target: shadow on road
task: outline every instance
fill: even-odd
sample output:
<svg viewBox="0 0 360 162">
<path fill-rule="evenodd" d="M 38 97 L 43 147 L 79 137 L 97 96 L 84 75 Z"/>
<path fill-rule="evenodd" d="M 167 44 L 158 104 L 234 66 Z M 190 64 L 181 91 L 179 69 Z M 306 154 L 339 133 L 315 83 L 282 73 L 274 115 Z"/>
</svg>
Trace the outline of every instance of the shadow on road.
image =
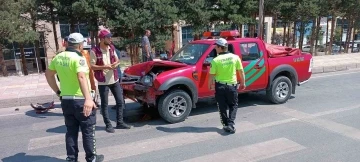
<svg viewBox="0 0 360 162">
<path fill-rule="evenodd" d="M 44 118 L 52 116 L 63 116 L 62 112 L 54 112 L 55 109 L 60 109 L 61 111 L 61 105 L 59 104 L 55 104 L 54 109 L 50 109 L 48 112 L 42 113 L 37 114 L 34 109 L 30 110 L 25 113 L 25 115 L 36 118 Z"/>
<path fill-rule="evenodd" d="M 47 129 L 46 132 L 53 133 L 66 133 L 67 131 L 66 127 L 65 125 L 61 125 L 63 126 L 59 126 L 54 128 Z M 103 126 L 97 126 L 94 128 L 98 131 L 101 130 L 105 130 L 105 127 Z M 80 127 L 79 130 L 80 131 L 81 131 Z"/>
<path fill-rule="evenodd" d="M 156 108 L 147 108 L 141 107 L 141 105 L 137 103 L 126 103 L 126 109 L 124 112 L 124 121 L 135 127 L 152 126 L 165 126 L 170 124 L 163 120 L 161 118 Z M 269 105 L 273 104 L 268 101 L 264 92 L 259 92 L 257 93 L 248 93 L 239 95 L 239 109 L 244 108 L 250 106 L 265 105 Z M 211 113 L 218 112 L 215 99 L 207 99 L 201 101 L 197 104 L 197 108 L 192 109 L 191 113 L 189 117 Z M 190 131 L 195 132 L 218 132 L 221 134 L 222 130 L 217 128 L 203 128 L 185 127 L 177 128 L 173 130 L 169 128 L 162 127 L 158 127 L 158 129 L 167 132 L 183 132 Z M 37 114 L 32 110 L 25 113 L 29 116 L 40 118 L 45 118 L 49 116 L 62 116 L 62 113 L 56 113 L 50 112 L 42 114 Z M 64 125 L 59 127 L 48 129 L 47 132 L 58 133 L 66 133 L 66 128 Z M 109 115 L 110 119 L 114 122 L 116 121 L 116 114 L 114 109 L 111 108 L 115 105 L 109 105 Z M 97 125 L 96 130 L 104 130 L 105 128 Z M 100 107 L 97 113 L 101 114 L 100 113 Z M 102 117 L 101 115 L 97 117 Z M 293 99 L 294 97 L 289 98 Z"/>
<path fill-rule="evenodd" d="M 26 155 L 26 153 L 19 153 L 12 156 L 8 157 L 2 159 L 3 162 L 26 162 L 42 160 L 52 162 L 63 162 L 66 160 L 51 157 L 38 155 Z"/>
<path fill-rule="evenodd" d="M 138 112 L 141 112 L 137 114 L 132 116 L 131 115 L 126 117 L 126 121 L 133 124 L 135 128 L 136 127 L 141 127 L 146 125 L 157 126 L 165 126 L 170 124 L 161 119 L 157 109 L 155 108 L 143 108 Z M 265 93 L 263 92 L 258 92 L 254 93 L 250 93 L 240 94 L 239 97 L 239 109 L 241 109 L 249 106 L 266 105 L 273 105 L 268 100 Z M 189 117 L 206 114 L 216 112 L 218 112 L 218 109 L 216 105 L 216 100 L 213 98 L 209 99 L 202 100 L 197 103 L 197 107 L 193 109 L 192 110 Z M 111 115 L 113 120 L 115 120 L 115 116 Z M 296 97 L 291 96 L 290 100 Z M 115 113 L 111 113 L 109 114 L 113 114 Z"/>
<path fill-rule="evenodd" d="M 53 116 L 63 116 L 63 114 L 58 112 L 52 112 L 50 111 L 42 114 L 38 114 L 33 110 L 29 110 L 31 111 L 27 111 L 25 114 L 25 115 L 36 118 L 45 118 Z"/>
<path fill-rule="evenodd" d="M 157 130 L 169 133 L 200 133 L 213 132 L 217 132 L 219 134 L 225 136 L 230 134 L 228 133 L 227 133 L 222 129 L 221 129 L 214 127 L 197 127 L 188 126 L 184 127 L 171 128 L 163 127 L 156 127 Z"/>
</svg>

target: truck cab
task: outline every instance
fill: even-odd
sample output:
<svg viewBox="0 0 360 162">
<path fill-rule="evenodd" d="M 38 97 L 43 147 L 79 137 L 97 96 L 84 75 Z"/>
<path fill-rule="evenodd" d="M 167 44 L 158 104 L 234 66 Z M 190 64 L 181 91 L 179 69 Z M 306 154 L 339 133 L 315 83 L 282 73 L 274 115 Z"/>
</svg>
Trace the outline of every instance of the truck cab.
<svg viewBox="0 0 360 162">
<path fill-rule="evenodd" d="M 261 40 L 256 38 L 238 38 L 239 32 L 235 30 L 234 31 L 212 32 L 205 32 L 202 40 L 194 41 L 186 45 L 176 52 L 174 56 L 168 60 L 152 61 L 138 64 L 125 69 L 122 84 L 125 96 L 146 105 L 157 108 L 162 118 L 171 123 L 181 122 L 187 118 L 190 113 L 192 108 L 196 108 L 196 103 L 201 99 L 214 97 L 214 90 L 209 90 L 209 79 L 210 63 L 217 55 L 214 44 L 216 40 L 215 37 L 221 37 L 227 39 L 228 43 L 228 51 L 240 57 L 244 68 L 246 89 L 237 91 L 240 93 L 265 90 L 268 98 L 272 103 L 281 104 L 287 102 L 291 95 L 295 93 L 296 86 L 304 83 L 311 77 L 312 58 L 311 54 L 302 52 L 298 49 L 267 44 Z"/>
</svg>

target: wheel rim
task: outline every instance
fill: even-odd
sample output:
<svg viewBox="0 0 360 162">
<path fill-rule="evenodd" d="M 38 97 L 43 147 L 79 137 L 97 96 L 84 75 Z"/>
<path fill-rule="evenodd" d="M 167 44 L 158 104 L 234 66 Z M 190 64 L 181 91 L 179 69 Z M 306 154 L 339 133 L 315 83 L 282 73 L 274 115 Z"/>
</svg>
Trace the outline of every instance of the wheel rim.
<svg viewBox="0 0 360 162">
<path fill-rule="evenodd" d="M 187 108 L 187 103 L 185 99 L 186 98 L 184 98 L 180 96 L 175 96 L 177 97 L 172 98 L 169 103 L 168 108 L 168 110 L 171 116 L 175 117 L 179 117 L 183 115 L 185 112 Z"/>
<path fill-rule="evenodd" d="M 281 82 L 277 85 L 276 90 L 276 96 L 280 99 L 285 99 L 289 93 L 289 85 L 285 82 Z"/>
</svg>

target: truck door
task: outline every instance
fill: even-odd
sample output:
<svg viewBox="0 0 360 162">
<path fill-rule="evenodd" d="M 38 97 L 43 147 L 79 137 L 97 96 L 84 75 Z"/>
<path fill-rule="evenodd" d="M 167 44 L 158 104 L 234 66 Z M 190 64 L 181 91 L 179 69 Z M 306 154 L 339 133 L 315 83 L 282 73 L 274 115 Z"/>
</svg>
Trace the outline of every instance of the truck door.
<svg viewBox="0 0 360 162">
<path fill-rule="evenodd" d="M 206 56 L 204 60 L 199 60 L 203 62 L 201 62 L 200 66 L 196 67 L 199 69 L 200 67 L 200 75 L 198 84 L 199 90 L 199 98 L 202 98 L 213 97 L 215 91 L 208 88 L 209 86 L 209 78 L 210 66 L 204 65 L 211 63 L 211 62 L 217 55 L 215 48 L 212 47 L 208 50 L 210 51 Z"/>
<path fill-rule="evenodd" d="M 217 55 L 217 53 L 214 47 L 215 47 L 215 45 L 209 49 L 209 54 L 205 53 L 206 55 L 204 59 L 203 57 L 201 64 L 196 68 L 200 68 L 201 69 L 200 74 L 198 85 L 199 89 L 199 97 L 202 98 L 213 97 L 215 91 L 209 89 L 209 78 L 210 66 L 204 66 L 204 63 L 210 63 Z M 228 51 L 234 53 L 234 45 L 232 44 L 228 44 Z"/>
<path fill-rule="evenodd" d="M 238 44 L 239 46 L 240 52 L 240 56 L 242 59 L 243 68 L 244 68 L 245 77 L 246 83 L 245 81 L 246 87 L 247 85 L 246 91 L 256 90 L 263 89 L 266 87 L 267 81 L 267 77 L 266 73 L 267 63 L 264 56 L 264 51 L 260 51 L 258 44 L 255 42 L 242 42 Z"/>
</svg>

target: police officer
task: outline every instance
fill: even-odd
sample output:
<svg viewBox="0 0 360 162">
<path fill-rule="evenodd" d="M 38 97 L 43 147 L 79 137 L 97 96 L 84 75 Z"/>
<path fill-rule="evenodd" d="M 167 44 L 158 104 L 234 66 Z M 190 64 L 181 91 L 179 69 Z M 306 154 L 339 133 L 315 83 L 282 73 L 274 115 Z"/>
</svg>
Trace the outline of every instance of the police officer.
<svg viewBox="0 0 360 162">
<path fill-rule="evenodd" d="M 104 155 L 96 155 L 95 139 L 96 107 L 90 92 L 89 73 L 89 69 L 85 59 L 80 52 L 83 48 L 83 43 L 85 39 L 83 37 L 80 33 L 73 33 L 69 35 L 68 42 L 68 46 L 65 51 L 60 53 L 52 60 L 46 73 L 46 78 L 49 85 L 57 95 L 62 96 L 61 105 L 67 129 L 65 138 L 66 138 L 67 161 L 74 162 L 78 160 L 78 136 L 79 128 L 80 126 L 83 137 L 83 146 L 86 154 L 85 158 L 87 162 L 99 162 L 104 160 Z M 55 74 L 58 74 L 61 81 L 60 84 L 61 89 L 56 85 Z"/>
<path fill-rule="evenodd" d="M 238 105 L 238 94 L 237 90 L 240 86 L 242 91 L 245 89 L 245 78 L 242 65 L 240 58 L 236 55 L 232 53 L 228 52 L 228 45 L 226 39 L 221 38 L 217 40 L 216 39 L 215 48 L 218 54 L 218 56 L 213 59 L 211 63 L 210 74 L 210 79 L 209 88 L 213 90 L 213 85 L 215 82 L 215 96 L 219 110 L 220 114 L 221 121 L 224 127 L 222 128 L 226 131 L 234 134 L 236 130 L 234 126 L 235 122 Z M 227 108 L 229 108 L 229 116 L 227 113 Z"/>
</svg>

